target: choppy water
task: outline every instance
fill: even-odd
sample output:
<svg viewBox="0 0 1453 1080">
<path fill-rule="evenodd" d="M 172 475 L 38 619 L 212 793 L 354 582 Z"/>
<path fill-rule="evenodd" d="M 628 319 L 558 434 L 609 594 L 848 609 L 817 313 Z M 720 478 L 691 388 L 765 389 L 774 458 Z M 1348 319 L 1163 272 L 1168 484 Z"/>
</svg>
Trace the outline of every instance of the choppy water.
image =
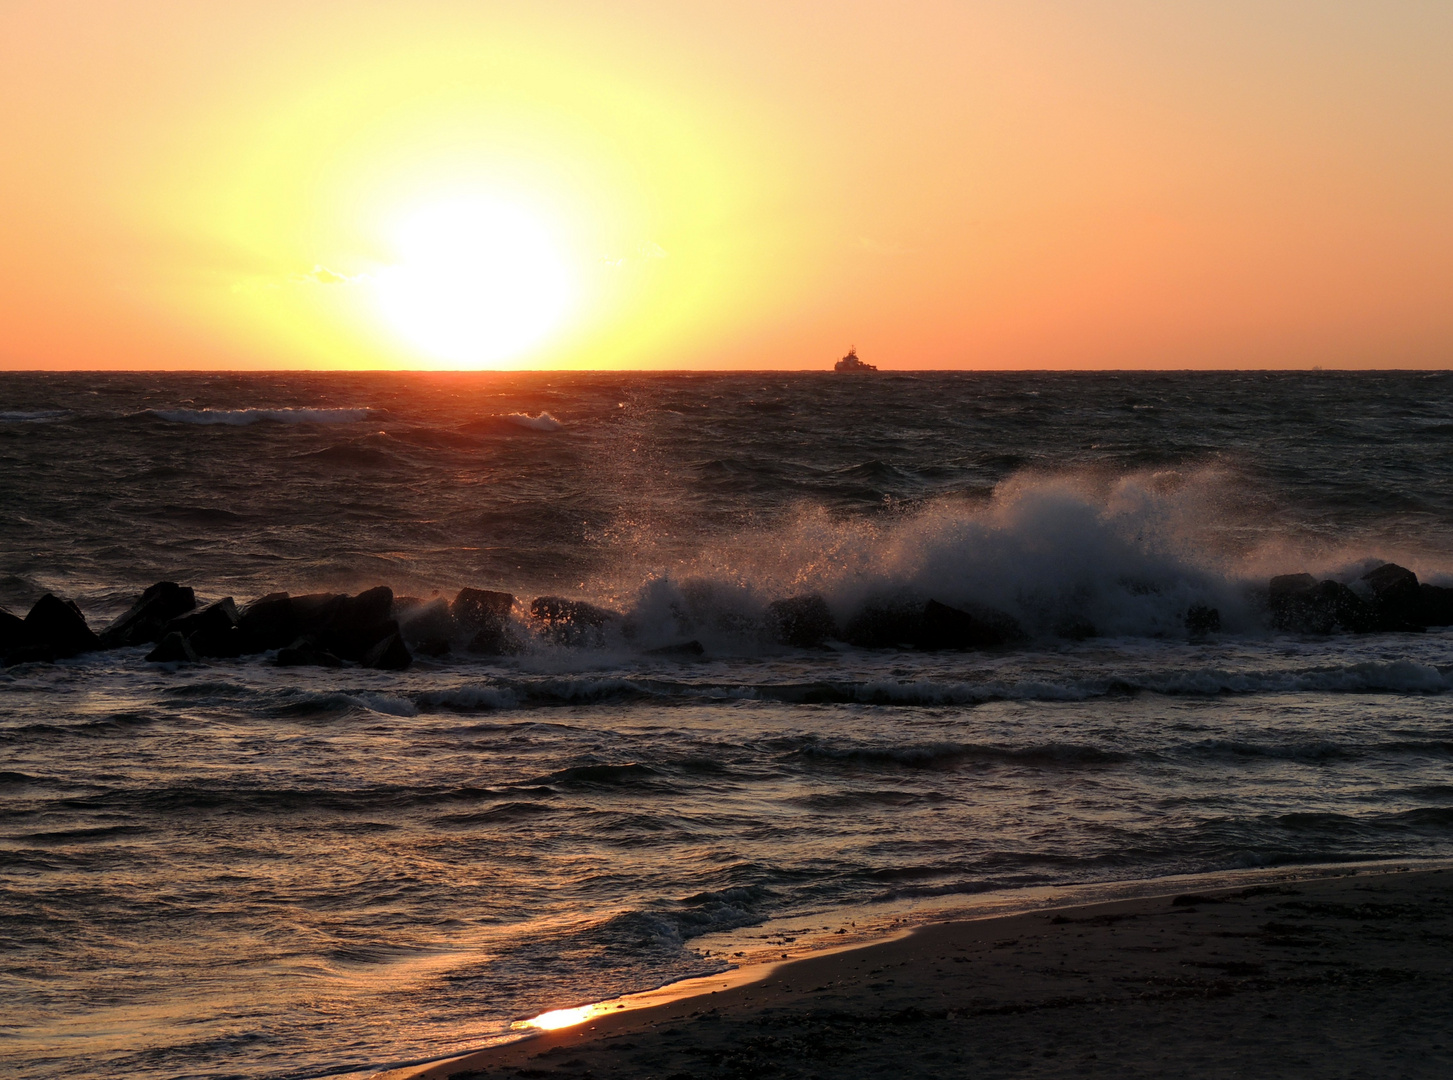
<svg viewBox="0 0 1453 1080">
<path fill-rule="evenodd" d="M 167 670 L 128 649 L 0 672 L 0 1061 L 17 1076 L 311 1076 L 474 1044 L 523 1016 L 715 969 L 701 935 L 855 905 L 1010 887 L 1365 858 L 1453 855 L 1453 631 L 1305 638 L 1267 630 L 1254 587 L 1273 573 L 1304 570 L 1350 579 L 1385 558 L 1453 584 L 1453 375 L 1376 374 L 771 376 L 0 375 L 0 604 L 22 612 L 45 589 L 73 598 L 99 627 L 153 580 L 177 579 L 209 597 L 389 584 L 400 594 L 452 593 L 462 585 L 575 595 L 630 613 L 637 635 L 581 650 L 540 644 L 509 660 L 451 656 L 400 672 L 287 668 L 247 659 Z M 1008 610 L 1031 635 L 1025 646 L 989 653 L 787 649 L 763 643 L 759 615 L 771 599 L 819 591 L 842 619 L 871 597 L 909 594 Z M 1189 604 L 1217 606 L 1223 632 L 1191 642 L 1182 628 Z M 691 637 L 705 656 L 670 660 L 644 650 Z"/>
</svg>

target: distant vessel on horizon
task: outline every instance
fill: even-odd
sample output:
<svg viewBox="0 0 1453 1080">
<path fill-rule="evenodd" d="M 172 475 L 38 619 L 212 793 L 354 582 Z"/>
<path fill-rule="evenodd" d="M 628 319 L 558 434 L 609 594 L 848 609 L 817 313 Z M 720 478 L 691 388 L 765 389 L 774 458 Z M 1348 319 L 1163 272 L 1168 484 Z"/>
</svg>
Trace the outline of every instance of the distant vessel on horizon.
<svg viewBox="0 0 1453 1080">
<path fill-rule="evenodd" d="M 874 372 L 878 370 L 876 366 L 866 363 L 858 359 L 855 346 L 850 348 L 847 354 L 836 363 L 834 370 L 839 373 L 853 373 Z"/>
</svg>

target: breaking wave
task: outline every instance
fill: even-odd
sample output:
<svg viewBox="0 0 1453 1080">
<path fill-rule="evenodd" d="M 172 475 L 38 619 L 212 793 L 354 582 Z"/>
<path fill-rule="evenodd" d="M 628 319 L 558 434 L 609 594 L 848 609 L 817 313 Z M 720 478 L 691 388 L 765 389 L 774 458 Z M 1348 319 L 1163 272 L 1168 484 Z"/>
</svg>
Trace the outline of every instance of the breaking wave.
<svg viewBox="0 0 1453 1080">
<path fill-rule="evenodd" d="M 555 431 L 562 428 L 563 424 L 549 413 L 543 411 L 535 417 L 525 413 L 511 413 L 506 415 L 502 418 L 516 426 L 539 431 Z"/>
</svg>

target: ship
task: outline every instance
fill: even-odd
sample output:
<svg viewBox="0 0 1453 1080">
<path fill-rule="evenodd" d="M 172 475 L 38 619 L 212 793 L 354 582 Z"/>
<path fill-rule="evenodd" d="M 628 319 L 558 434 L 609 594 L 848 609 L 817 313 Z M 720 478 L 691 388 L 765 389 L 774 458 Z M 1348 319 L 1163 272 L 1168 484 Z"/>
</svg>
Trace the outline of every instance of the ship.
<svg viewBox="0 0 1453 1080">
<path fill-rule="evenodd" d="M 834 370 L 839 373 L 859 373 L 874 372 L 878 370 L 876 366 L 860 360 L 856 352 L 856 348 L 852 347 L 836 364 Z"/>
</svg>

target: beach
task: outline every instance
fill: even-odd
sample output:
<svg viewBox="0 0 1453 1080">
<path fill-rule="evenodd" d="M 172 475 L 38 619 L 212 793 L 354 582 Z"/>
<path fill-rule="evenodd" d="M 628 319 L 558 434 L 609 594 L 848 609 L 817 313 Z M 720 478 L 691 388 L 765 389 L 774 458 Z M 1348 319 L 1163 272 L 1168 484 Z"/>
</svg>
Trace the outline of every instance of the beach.
<svg viewBox="0 0 1453 1080">
<path fill-rule="evenodd" d="M 1446 1077 L 1453 1067 L 1453 869 L 1334 876 L 1170 895 L 926 926 L 887 942 L 765 968 L 759 981 L 712 990 L 650 1008 L 629 1010 L 462 1057 L 380 1073 L 377 1080 L 426 1080 L 471 1077 L 810 1078 L 979 1076 L 983 1077 Z"/>
</svg>

